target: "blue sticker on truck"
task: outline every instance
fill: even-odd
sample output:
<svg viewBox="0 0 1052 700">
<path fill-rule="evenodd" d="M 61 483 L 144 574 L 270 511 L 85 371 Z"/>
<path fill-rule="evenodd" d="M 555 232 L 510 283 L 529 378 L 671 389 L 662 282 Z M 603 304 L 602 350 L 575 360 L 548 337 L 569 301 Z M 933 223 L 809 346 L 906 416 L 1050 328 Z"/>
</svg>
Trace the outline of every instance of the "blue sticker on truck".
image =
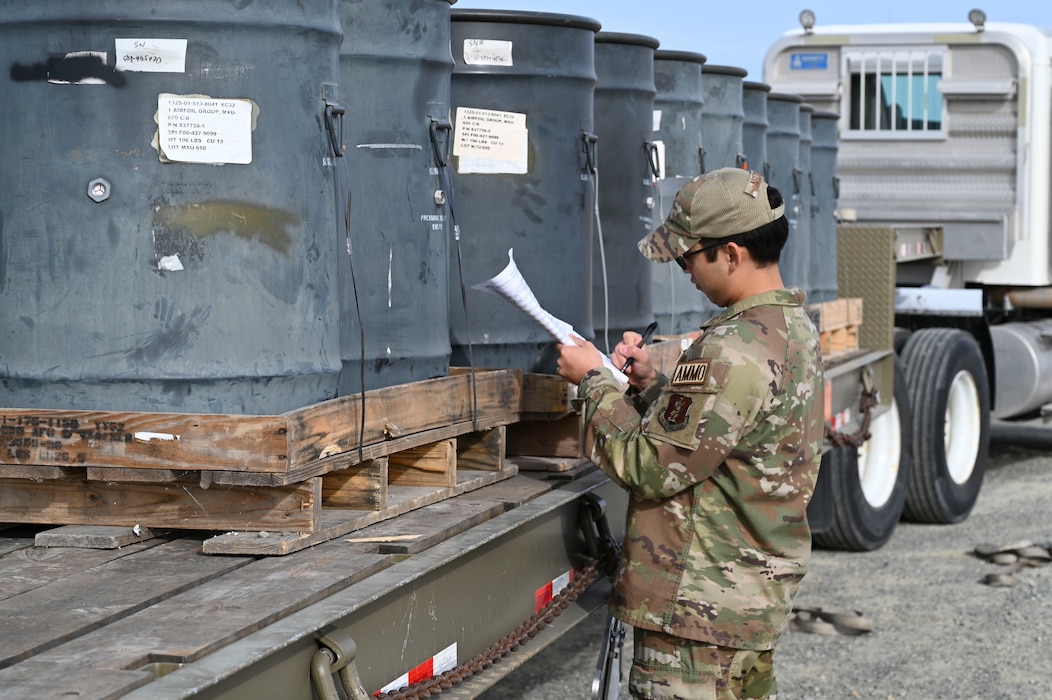
<svg viewBox="0 0 1052 700">
<path fill-rule="evenodd" d="M 827 53 L 792 53 L 790 56 L 790 66 L 791 70 L 827 70 L 829 57 Z"/>
</svg>

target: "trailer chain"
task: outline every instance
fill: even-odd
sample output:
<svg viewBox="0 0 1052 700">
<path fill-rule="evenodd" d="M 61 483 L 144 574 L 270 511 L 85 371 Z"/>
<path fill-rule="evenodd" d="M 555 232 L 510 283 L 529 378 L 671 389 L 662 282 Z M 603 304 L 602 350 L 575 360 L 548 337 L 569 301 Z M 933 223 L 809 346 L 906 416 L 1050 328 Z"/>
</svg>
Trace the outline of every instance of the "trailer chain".
<svg viewBox="0 0 1052 700">
<path fill-rule="evenodd" d="M 429 679 L 397 690 L 378 694 L 379 700 L 419 700 L 430 697 L 461 683 L 484 671 L 528 642 L 555 620 L 599 575 L 599 562 L 593 559 L 584 568 L 579 575 L 575 576 L 572 582 L 556 595 L 548 603 L 509 634 L 470 660 Z"/>
<path fill-rule="evenodd" d="M 872 417 L 872 409 L 879 405 L 879 398 L 877 388 L 862 390 L 859 403 L 859 409 L 861 413 L 860 427 L 855 433 L 849 434 L 832 430 L 829 424 L 825 423 L 825 438 L 836 447 L 852 446 L 856 448 L 861 447 L 871 436 L 869 429 Z"/>
</svg>

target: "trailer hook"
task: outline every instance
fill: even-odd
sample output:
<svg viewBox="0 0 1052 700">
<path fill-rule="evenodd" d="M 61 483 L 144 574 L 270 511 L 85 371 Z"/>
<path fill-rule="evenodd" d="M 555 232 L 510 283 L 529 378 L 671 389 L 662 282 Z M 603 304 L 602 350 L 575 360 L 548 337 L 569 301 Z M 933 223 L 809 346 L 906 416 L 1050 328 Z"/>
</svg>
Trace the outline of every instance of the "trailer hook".
<svg viewBox="0 0 1052 700">
<path fill-rule="evenodd" d="M 355 661 L 357 653 L 357 645 L 351 638 L 342 646 L 328 635 L 321 635 L 318 639 L 319 648 L 311 659 L 311 674 L 312 682 L 320 700 L 340 700 L 333 679 L 333 672 L 337 671 L 347 698 L 351 700 L 371 700 L 360 680 Z M 343 646 L 347 646 L 346 653 Z"/>
<path fill-rule="evenodd" d="M 314 690 L 320 700 L 339 700 L 332 673 L 332 666 L 335 661 L 335 655 L 329 648 L 320 648 L 313 654 L 310 665 L 310 674 Z"/>
<path fill-rule="evenodd" d="M 620 546 L 613 536 L 606 515 L 606 502 L 600 497 L 591 493 L 581 495 L 581 507 L 579 511 L 579 523 L 590 555 L 599 562 L 603 573 L 608 576 L 613 576 L 617 569 L 620 557 Z"/>
</svg>

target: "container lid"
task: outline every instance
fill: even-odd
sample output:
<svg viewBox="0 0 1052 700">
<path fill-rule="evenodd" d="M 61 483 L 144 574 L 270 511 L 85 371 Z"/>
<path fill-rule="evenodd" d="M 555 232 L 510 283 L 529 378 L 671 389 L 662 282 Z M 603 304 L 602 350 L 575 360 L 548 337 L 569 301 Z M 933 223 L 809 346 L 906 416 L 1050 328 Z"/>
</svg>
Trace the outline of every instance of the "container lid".
<svg viewBox="0 0 1052 700">
<path fill-rule="evenodd" d="M 772 86 L 766 83 L 753 81 L 743 81 L 743 89 L 756 91 L 771 92 Z"/>
<path fill-rule="evenodd" d="M 614 43 L 635 45 L 642 46 L 654 49 L 658 48 L 660 44 L 659 40 L 653 37 L 638 34 L 611 32 L 603 32 L 601 31 L 596 34 L 595 42 L 600 43 Z"/>
<path fill-rule="evenodd" d="M 702 70 L 703 74 L 719 74 L 745 78 L 744 77 L 748 74 L 746 70 L 739 67 L 720 65 L 705 64 Z"/>
<path fill-rule="evenodd" d="M 473 10 L 451 9 L 451 21 L 502 23 L 515 24 L 530 24 L 585 29 L 597 32 L 601 29 L 601 24 L 596 20 L 581 16 L 529 11 L 477 9 Z"/>
<path fill-rule="evenodd" d="M 801 95 L 784 93 L 771 92 L 768 97 L 768 100 L 776 100 L 799 103 L 803 103 L 803 98 Z"/>
<path fill-rule="evenodd" d="M 672 50 L 657 50 L 655 53 L 655 60 L 676 61 L 704 64 L 708 58 L 705 55 L 693 52 Z"/>
</svg>

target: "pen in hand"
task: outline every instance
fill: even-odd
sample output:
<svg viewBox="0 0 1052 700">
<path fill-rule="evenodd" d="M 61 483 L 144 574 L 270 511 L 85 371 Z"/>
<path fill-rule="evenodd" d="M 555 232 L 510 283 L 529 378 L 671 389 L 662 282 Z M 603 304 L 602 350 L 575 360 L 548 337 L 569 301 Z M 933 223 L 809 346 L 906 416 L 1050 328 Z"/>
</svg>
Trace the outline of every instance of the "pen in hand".
<svg viewBox="0 0 1052 700">
<path fill-rule="evenodd" d="M 657 322 L 655 321 L 650 323 L 644 331 L 641 339 L 637 346 L 637 347 L 641 348 L 651 340 L 657 328 Z M 621 373 L 625 373 L 633 363 L 635 358 L 629 357 L 621 369 Z"/>
</svg>

